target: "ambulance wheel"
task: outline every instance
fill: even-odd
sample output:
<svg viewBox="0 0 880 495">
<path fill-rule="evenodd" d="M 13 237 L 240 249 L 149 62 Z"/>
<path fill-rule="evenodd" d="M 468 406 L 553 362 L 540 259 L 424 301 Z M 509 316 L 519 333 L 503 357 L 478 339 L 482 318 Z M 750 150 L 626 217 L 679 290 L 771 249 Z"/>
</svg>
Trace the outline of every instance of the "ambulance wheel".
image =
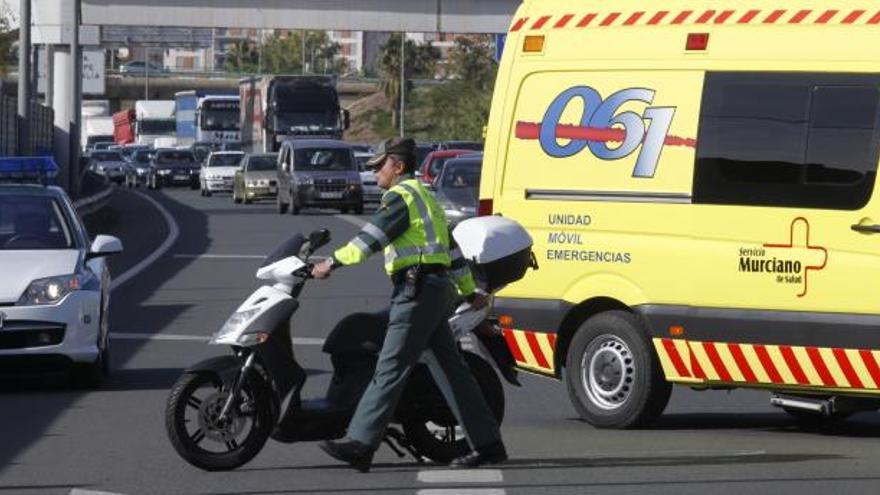
<svg viewBox="0 0 880 495">
<path fill-rule="evenodd" d="M 665 380 L 658 357 L 651 348 L 647 331 L 637 316 L 625 311 L 616 310 L 600 313 L 590 318 L 581 325 L 570 344 L 566 358 L 565 380 L 570 399 L 580 415 L 587 422 L 596 427 L 623 429 L 644 426 L 653 422 L 665 409 L 671 393 L 672 385 Z"/>
</svg>

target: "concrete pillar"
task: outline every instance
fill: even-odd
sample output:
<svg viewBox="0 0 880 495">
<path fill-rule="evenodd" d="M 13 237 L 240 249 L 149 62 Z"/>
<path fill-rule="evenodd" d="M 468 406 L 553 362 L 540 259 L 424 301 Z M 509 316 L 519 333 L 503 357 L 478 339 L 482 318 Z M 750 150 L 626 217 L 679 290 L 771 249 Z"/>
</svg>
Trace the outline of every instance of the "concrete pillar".
<svg viewBox="0 0 880 495">
<path fill-rule="evenodd" d="M 70 150 L 69 159 L 71 173 L 70 190 L 79 193 L 81 171 L 79 166 L 80 150 L 80 134 L 82 99 L 82 48 L 80 44 L 81 0 L 72 0 L 72 20 L 70 50 L 71 57 L 70 68 L 68 73 L 72 86 L 72 93 L 70 103 Z"/>
<path fill-rule="evenodd" d="M 72 178 L 70 164 L 70 153 L 71 149 L 70 132 L 72 117 L 71 112 L 74 88 L 69 79 L 69 75 L 71 71 L 71 58 L 68 46 L 55 46 L 52 59 L 47 62 L 53 65 L 52 71 L 55 76 L 52 81 L 52 106 L 54 110 L 54 152 L 59 168 L 58 184 L 68 188 L 72 185 Z"/>
<path fill-rule="evenodd" d="M 18 155 L 27 155 L 31 154 L 30 145 L 30 129 L 31 119 L 30 102 L 32 90 L 31 83 L 31 20 L 31 0 L 20 0 L 19 54 L 17 108 L 18 124 Z"/>
</svg>

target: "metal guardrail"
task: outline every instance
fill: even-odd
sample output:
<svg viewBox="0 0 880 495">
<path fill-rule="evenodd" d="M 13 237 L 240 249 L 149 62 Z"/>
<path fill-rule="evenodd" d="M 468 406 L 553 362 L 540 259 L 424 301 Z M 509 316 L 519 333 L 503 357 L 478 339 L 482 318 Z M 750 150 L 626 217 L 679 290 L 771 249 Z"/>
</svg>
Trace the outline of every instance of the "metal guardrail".
<svg viewBox="0 0 880 495">
<path fill-rule="evenodd" d="M 112 184 L 107 184 L 102 190 L 90 196 L 76 200 L 73 204 L 78 213 L 82 216 L 94 213 L 98 211 L 107 205 L 113 193 L 114 187 Z"/>
</svg>

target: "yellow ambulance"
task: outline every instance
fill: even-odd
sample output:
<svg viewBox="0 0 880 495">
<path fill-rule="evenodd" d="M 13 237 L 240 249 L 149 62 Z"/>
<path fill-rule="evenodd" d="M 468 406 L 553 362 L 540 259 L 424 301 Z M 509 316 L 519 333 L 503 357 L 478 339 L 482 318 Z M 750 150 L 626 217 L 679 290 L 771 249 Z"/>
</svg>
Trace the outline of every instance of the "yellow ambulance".
<svg viewBox="0 0 880 495">
<path fill-rule="evenodd" d="M 563 0 L 525 0 L 513 18 L 499 70 L 487 133 L 480 196 L 480 214 L 496 214 L 517 220 L 531 232 L 540 269 L 500 292 L 495 305 L 509 346 L 522 369 L 564 380 L 573 404 L 585 420 L 599 427 L 625 428 L 648 424 L 663 412 L 674 382 L 699 389 L 762 388 L 773 392 L 772 402 L 795 415 L 818 414 L 833 417 L 880 407 L 880 196 L 876 180 L 880 137 L 880 0 L 767 0 L 574 2 Z"/>
</svg>

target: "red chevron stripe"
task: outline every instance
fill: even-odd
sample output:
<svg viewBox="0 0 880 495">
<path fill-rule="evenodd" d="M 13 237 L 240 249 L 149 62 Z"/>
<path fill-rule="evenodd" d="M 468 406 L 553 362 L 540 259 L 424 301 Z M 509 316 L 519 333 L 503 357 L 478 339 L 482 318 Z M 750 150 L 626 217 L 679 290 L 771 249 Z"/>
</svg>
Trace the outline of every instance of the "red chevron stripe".
<svg viewBox="0 0 880 495">
<path fill-rule="evenodd" d="M 518 19 L 515 24 L 511 27 L 511 32 L 515 32 L 518 31 L 525 25 L 529 18 L 528 17 L 525 17 Z"/>
<path fill-rule="evenodd" d="M 825 24 L 833 18 L 839 11 L 835 10 L 826 10 L 816 21 L 817 24 Z"/>
<path fill-rule="evenodd" d="M 873 25 L 880 23 L 880 11 L 878 11 L 870 20 L 869 18 L 868 24 Z"/>
<path fill-rule="evenodd" d="M 854 369 L 848 357 L 843 349 L 835 348 L 832 351 L 836 359 L 851 387 L 856 388 L 865 388 Z"/>
<path fill-rule="evenodd" d="M 703 343 L 703 347 L 707 354 L 713 367 L 721 380 L 727 382 L 733 382 L 732 378 L 725 366 L 716 349 L 714 343 L 710 342 Z"/>
<path fill-rule="evenodd" d="M 772 360 L 765 346 L 763 345 L 755 345 L 754 348 L 761 363 L 770 380 L 774 383 L 782 383 L 784 382 L 780 374 Z"/>
<path fill-rule="evenodd" d="M 687 10 L 689 11 L 684 11 L 680 13 L 673 19 L 672 24 L 676 25 L 681 24 L 694 12 Z"/>
<path fill-rule="evenodd" d="M 812 11 L 810 10 L 801 10 L 791 18 L 789 21 L 790 24 L 797 24 L 803 21 Z"/>
<path fill-rule="evenodd" d="M 552 17 L 548 15 L 546 15 L 541 17 L 531 26 L 531 30 L 537 30 L 543 27 L 546 23 Z"/>
<path fill-rule="evenodd" d="M 515 337 L 512 329 L 506 328 L 502 330 L 508 346 L 516 362 L 525 362 L 525 358 L 519 347 L 518 343 Z"/>
<path fill-rule="evenodd" d="M 624 25 L 626 25 L 630 26 L 636 23 L 644 14 L 644 12 L 634 12 L 624 23 Z"/>
<path fill-rule="evenodd" d="M 739 344 L 731 343 L 728 346 L 737 365 L 744 378 L 747 382 L 756 383 L 757 379 L 747 361 Z"/>
<path fill-rule="evenodd" d="M 809 381 L 799 363 L 790 346 L 780 346 L 780 350 L 789 369 L 798 384 L 804 385 L 808 385 Z"/>
<path fill-rule="evenodd" d="M 777 10 L 769 14 L 767 18 L 763 21 L 765 24 L 769 24 L 776 23 L 780 17 L 785 14 L 786 10 Z"/>
<path fill-rule="evenodd" d="M 577 27 L 582 27 L 580 28 L 587 27 L 597 16 L 597 14 L 591 13 L 590 14 L 586 14 L 577 25 Z"/>
<path fill-rule="evenodd" d="M 677 374 L 681 377 L 690 377 L 691 375 L 684 363 L 673 341 L 668 339 L 662 339 L 662 342 L 666 351 L 676 370 Z"/>
<path fill-rule="evenodd" d="M 667 11 L 660 11 L 655 14 L 648 22 L 649 25 L 655 25 L 661 22 L 663 18 L 664 18 L 670 13 Z"/>
<path fill-rule="evenodd" d="M 747 24 L 751 22 L 760 12 L 759 10 L 750 10 L 744 14 L 736 23 L 743 24 Z"/>
<path fill-rule="evenodd" d="M 707 10 L 694 22 L 697 24 L 704 24 L 708 22 L 712 17 L 714 17 L 716 11 L 714 10 Z"/>
<path fill-rule="evenodd" d="M 554 333 L 549 333 L 548 335 L 550 347 L 555 351 L 556 347 L 557 335 Z"/>
<path fill-rule="evenodd" d="M 537 361 L 538 365 L 543 368 L 551 368 L 541 349 L 536 336 L 534 332 L 526 331 L 524 333 L 526 337 L 528 343 L 533 355 Z"/>
<path fill-rule="evenodd" d="M 828 386 L 832 386 L 836 385 L 821 356 L 818 349 L 814 347 L 807 347 L 806 350 L 809 357 L 814 367 L 819 374 L 824 385 Z"/>
<path fill-rule="evenodd" d="M 686 341 L 688 348 L 690 356 L 690 364 L 694 374 L 695 378 L 703 379 L 707 378 L 695 355 L 693 351 L 692 345 L 690 341 Z"/>
<path fill-rule="evenodd" d="M 875 384 L 875 388 L 880 388 L 880 367 L 877 363 L 872 354 L 870 350 L 860 350 L 859 354 L 873 380 Z"/>
<path fill-rule="evenodd" d="M 733 15 L 735 11 L 731 10 L 726 10 L 728 11 L 724 11 L 720 14 L 713 20 L 714 24 L 723 24 Z"/>
<path fill-rule="evenodd" d="M 848 15 L 842 22 L 844 24 L 851 24 L 855 22 L 865 14 L 865 10 L 855 10 Z"/>
<path fill-rule="evenodd" d="M 558 21 L 554 24 L 554 28 L 564 28 L 568 23 L 574 16 L 574 14 L 566 14 Z"/>
<path fill-rule="evenodd" d="M 600 26 L 608 26 L 612 24 L 621 14 L 619 13 L 611 13 L 601 22 Z"/>
</svg>

